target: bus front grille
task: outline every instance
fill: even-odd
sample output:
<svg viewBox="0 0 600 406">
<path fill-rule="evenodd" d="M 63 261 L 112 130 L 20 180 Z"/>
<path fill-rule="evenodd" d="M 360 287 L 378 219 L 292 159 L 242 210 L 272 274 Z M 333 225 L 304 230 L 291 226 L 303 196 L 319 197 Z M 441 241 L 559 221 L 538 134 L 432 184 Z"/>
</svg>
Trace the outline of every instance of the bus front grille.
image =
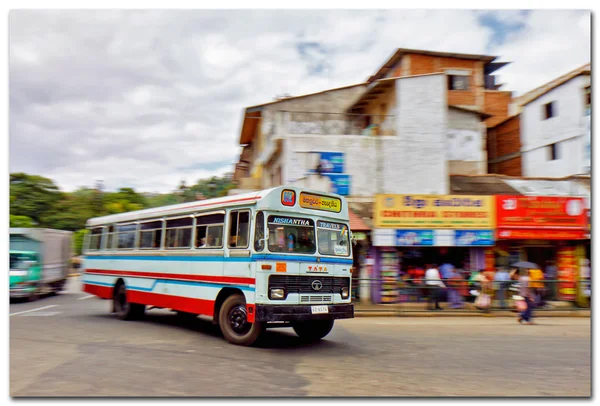
<svg viewBox="0 0 600 406">
<path fill-rule="evenodd" d="M 288 294 L 292 293 L 307 294 L 329 294 L 340 293 L 342 287 L 350 287 L 350 277 L 344 277 L 320 276 L 317 275 L 311 276 L 272 275 L 270 275 L 269 280 L 269 289 L 274 288 L 284 288 Z"/>
<path fill-rule="evenodd" d="M 300 298 L 300 302 L 303 303 L 323 303 L 332 302 L 332 296 L 330 295 L 301 295 Z"/>
</svg>

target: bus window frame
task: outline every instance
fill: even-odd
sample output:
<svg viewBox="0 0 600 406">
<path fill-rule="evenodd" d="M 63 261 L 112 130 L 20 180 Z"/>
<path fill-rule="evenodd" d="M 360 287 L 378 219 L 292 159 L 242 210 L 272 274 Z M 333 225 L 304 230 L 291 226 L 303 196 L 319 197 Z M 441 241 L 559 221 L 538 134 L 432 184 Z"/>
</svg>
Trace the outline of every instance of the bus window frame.
<svg viewBox="0 0 600 406">
<path fill-rule="evenodd" d="M 162 237 L 161 246 L 165 250 L 173 251 L 177 251 L 192 250 L 194 246 L 195 230 L 196 220 L 193 214 L 188 214 L 172 217 L 164 217 L 163 220 L 164 220 L 163 227 L 164 232 Z M 191 227 L 190 241 L 190 245 L 187 247 L 166 247 L 167 237 L 167 230 L 177 230 L 182 229 L 189 228 Z M 192 218 L 192 225 L 190 226 L 177 227 L 171 228 L 167 228 L 168 221 L 182 219 L 187 218 Z"/>
<path fill-rule="evenodd" d="M 104 238 L 103 239 L 103 251 L 115 251 L 115 242 L 114 238 L 111 238 L 118 232 L 114 231 L 116 230 L 116 223 L 111 223 L 105 226 L 104 225 L 106 233 L 103 233 Z M 109 241 L 112 242 L 111 247 L 107 246 Z M 111 233 L 110 229 L 112 228 L 114 229 Z"/>
<path fill-rule="evenodd" d="M 252 222 L 252 208 L 233 208 L 228 210 L 227 221 L 227 230 L 226 234 L 227 238 L 227 248 L 230 250 L 250 250 L 250 241 Z M 239 235 L 239 214 L 243 212 L 248 212 L 248 226 L 246 238 L 246 246 L 242 247 L 237 246 L 237 239 Z M 234 248 L 230 244 L 230 240 L 232 236 L 230 235 L 231 229 L 231 214 L 236 212 L 237 216 L 236 223 L 237 223 L 236 232 L 236 245 Z"/>
<path fill-rule="evenodd" d="M 282 255 L 301 255 L 312 256 L 314 257 L 319 255 L 318 247 L 316 246 L 317 242 L 317 230 L 316 225 L 318 220 L 310 216 L 303 213 L 291 212 L 266 212 L 265 219 L 265 226 L 268 231 L 269 220 L 268 220 L 269 216 L 276 216 L 310 220 L 314 223 L 312 226 L 314 238 L 315 250 L 313 253 L 291 252 L 285 252 L 271 251 L 269 247 L 269 242 L 267 239 L 265 246 L 267 252 L 271 254 Z M 271 234 L 271 231 L 269 231 L 269 238 Z"/>
<path fill-rule="evenodd" d="M 103 226 L 94 226 L 96 227 L 92 227 L 88 228 L 89 232 L 89 233 L 86 234 L 84 242 L 84 248 L 83 252 L 95 252 L 102 251 L 103 245 L 104 231 L 105 227 Z M 99 236 L 100 240 L 97 249 L 92 249 L 90 248 L 90 244 L 92 236 Z M 96 229 L 100 229 L 100 233 L 98 234 L 93 234 L 93 230 L 98 230 Z"/>
<path fill-rule="evenodd" d="M 116 244 L 112 243 L 115 245 L 114 250 L 119 251 L 132 251 L 137 249 L 136 247 L 137 237 L 139 229 L 139 222 L 128 222 L 126 223 L 116 223 L 115 226 L 115 233 L 117 237 L 116 242 Z M 128 226 L 130 225 L 134 225 L 136 226 L 135 230 L 123 232 L 123 234 L 128 233 L 132 233 L 133 231 L 134 238 L 132 247 L 128 248 L 120 248 L 119 245 L 119 237 L 121 233 L 118 231 L 118 227 L 124 226 Z"/>
<path fill-rule="evenodd" d="M 145 251 L 155 251 L 163 249 L 163 238 L 165 231 L 166 222 L 164 218 L 160 218 L 140 220 L 138 229 L 137 234 L 136 250 Z M 161 236 L 159 246 L 155 248 L 153 247 L 148 248 L 140 246 L 142 238 L 142 232 L 152 231 L 154 234 L 157 230 L 161 230 Z M 160 222 L 162 227 L 153 229 L 146 230 L 142 230 L 141 225 L 149 223 L 154 223 L 156 222 Z"/>
<path fill-rule="evenodd" d="M 224 242 L 226 238 L 226 228 L 227 214 L 226 210 L 217 210 L 215 211 L 194 213 L 194 239 L 192 244 L 194 249 L 203 250 L 222 250 L 225 246 Z M 223 227 L 221 239 L 222 244 L 218 247 L 204 247 L 196 246 L 197 234 L 197 228 L 201 226 L 207 226 L 207 234 L 208 232 L 208 227 L 215 226 L 221 226 Z M 223 214 L 223 223 L 214 223 L 198 225 L 197 218 L 218 214 Z"/>
<path fill-rule="evenodd" d="M 253 240 L 252 248 L 254 252 L 263 252 L 267 250 L 268 240 L 266 239 L 267 221 L 267 215 L 265 210 L 256 210 L 254 217 L 254 224 L 252 236 L 252 242 Z M 260 251 L 256 249 L 256 243 L 260 241 L 256 239 L 258 221 L 257 218 L 260 213 L 263 217 L 262 226 L 262 236 L 261 240 L 263 241 L 263 246 Z"/>
</svg>

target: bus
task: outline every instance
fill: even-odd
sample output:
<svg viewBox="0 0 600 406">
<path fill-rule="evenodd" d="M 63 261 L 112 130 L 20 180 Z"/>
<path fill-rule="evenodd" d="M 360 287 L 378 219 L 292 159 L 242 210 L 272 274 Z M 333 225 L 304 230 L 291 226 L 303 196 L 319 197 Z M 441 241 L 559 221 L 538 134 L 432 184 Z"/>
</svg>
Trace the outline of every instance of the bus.
<svg viewBox="0 0 600 406">
<path fill-rule="evenodd" d="M 88 220 L 82 272 L 83 291 L 112 301 L 112 312 L 125 321 L 140 318 L 148 308 L 169 309 L 187 317 L 208 316 L 220 328 L 225 339 L 231 343 L 246 346 L 254 344 L 267 327 L 292 327 L 298 336 L 305 340 L 316 341 L 326 336 L 333 327 L 335 319 L 354 318 L 354 308 L 350 298 L 351 286 L 352 248 L 347 201 L 341 196 L 293 187 L 277 187 L 268 190 L 99 217 Z"/>
</svg>

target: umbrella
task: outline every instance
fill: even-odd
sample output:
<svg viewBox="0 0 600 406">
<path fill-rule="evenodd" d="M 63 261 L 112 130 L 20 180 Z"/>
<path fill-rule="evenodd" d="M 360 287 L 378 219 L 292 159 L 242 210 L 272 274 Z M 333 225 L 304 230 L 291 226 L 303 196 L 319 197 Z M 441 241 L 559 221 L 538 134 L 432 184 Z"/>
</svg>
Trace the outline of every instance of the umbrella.
<svg viewBox="0 0 600 406">
<path fill-rule="evenodd" d="M 537 269 L 540 267 L 536 264 L 531 262 L 523 261 L 519 261 L 521 262 L 517 262 L 511 265 L 511 267 L 529 269 Z"/>
</svg>

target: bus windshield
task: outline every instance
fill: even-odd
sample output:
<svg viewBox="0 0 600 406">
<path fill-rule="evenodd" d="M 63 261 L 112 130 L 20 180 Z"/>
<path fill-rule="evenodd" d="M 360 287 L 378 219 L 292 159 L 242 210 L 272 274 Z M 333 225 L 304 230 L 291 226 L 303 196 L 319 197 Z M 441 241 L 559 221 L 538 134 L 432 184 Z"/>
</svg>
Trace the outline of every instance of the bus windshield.
<svg viewBox="0 0 600 406">
<path fill-rule="evenodd" d="M 268 249 L 272 252 L 279 252 L 313 254 L 317 251 L 316 250 L 314 226 L 314 222 L 312 219 L 281 216 L 274 216 L 272 215 L 268 217 L 268 226 L 269 234 Z"/>
<path fill-rule="evenodd" d="M 334 223 L 322 221 L 317 221 L 317 234 L 319 250 L 319 253 L 323 255 L 350 256 L 348 227 L 340 223 Z"/>
</svg>

